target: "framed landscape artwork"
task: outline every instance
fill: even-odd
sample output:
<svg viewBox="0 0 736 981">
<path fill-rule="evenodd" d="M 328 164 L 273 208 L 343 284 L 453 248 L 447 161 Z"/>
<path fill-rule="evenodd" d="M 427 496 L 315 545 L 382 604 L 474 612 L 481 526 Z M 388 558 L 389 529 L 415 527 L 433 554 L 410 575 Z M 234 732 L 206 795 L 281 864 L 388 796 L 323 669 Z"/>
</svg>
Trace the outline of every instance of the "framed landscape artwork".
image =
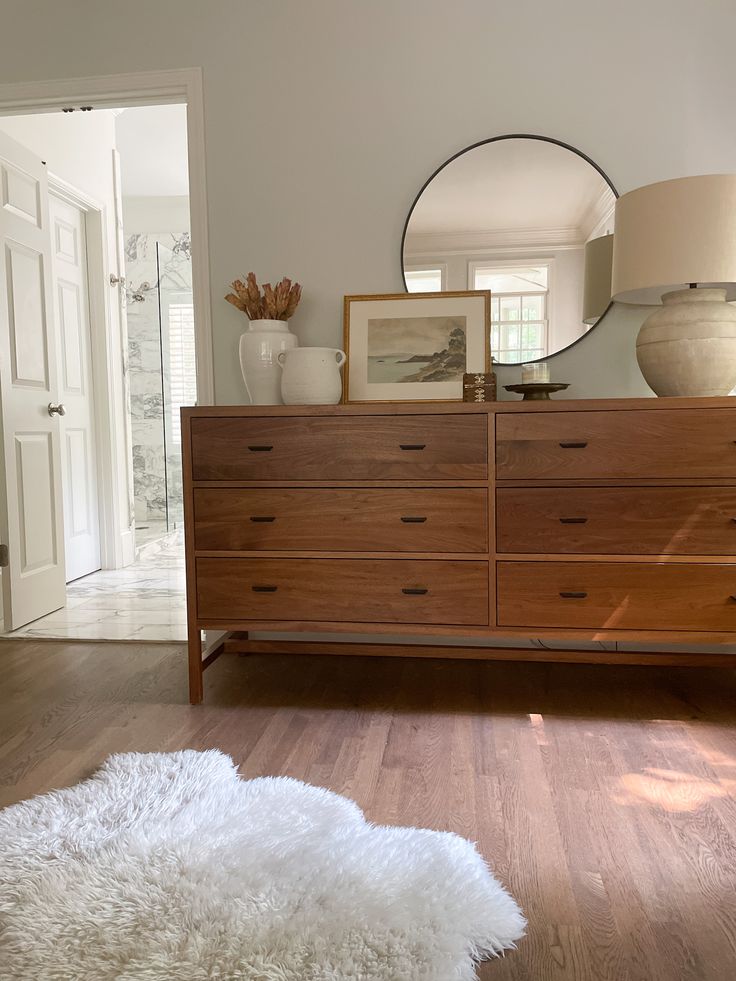
<svg viewBox="0 0 736 981">
<path fill-rule="evenodd" d="M 458 291 L 457 292 L 346 296 L 344 302 L 344 348 L 348 356 L 344 377 L 344 402 L 403 401 L 421 402 L 462 400 L 462 382 L 464 372 L 485 372 L 490 370 L 490 291 Z"/>
</svg>

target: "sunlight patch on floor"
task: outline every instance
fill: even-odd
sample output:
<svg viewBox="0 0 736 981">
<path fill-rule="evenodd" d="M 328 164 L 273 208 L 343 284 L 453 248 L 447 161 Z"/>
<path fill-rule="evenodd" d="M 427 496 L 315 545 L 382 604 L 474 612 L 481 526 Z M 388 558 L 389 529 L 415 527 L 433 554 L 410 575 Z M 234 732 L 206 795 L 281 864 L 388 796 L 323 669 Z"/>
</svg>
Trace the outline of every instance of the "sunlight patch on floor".
<svg viewBox="0 0 736 981">
<path fill-rule="evenodd" d="M 671 813 L 684 813 L 696 811 L 714 799 L 732 796 L 736 790 L 736 780 L 714 781 L 679 771 L 657 768 L 647 768 L 640 773 L 627 773 L 619 778 L 620 791 L 612 796 L 615 803 L 625 806 L 648 805 L 660 808 Z"/>
</svg>

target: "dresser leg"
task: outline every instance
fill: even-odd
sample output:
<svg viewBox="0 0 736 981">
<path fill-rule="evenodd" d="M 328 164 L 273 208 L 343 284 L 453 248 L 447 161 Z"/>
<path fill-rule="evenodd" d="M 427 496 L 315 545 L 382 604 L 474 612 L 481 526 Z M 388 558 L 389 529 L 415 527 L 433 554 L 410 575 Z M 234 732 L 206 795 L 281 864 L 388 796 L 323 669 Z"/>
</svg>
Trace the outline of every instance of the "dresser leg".
<svg viewBox="0 0 736 981">
<path fill-rule="evenodd" d="M 190 630 L 188 638 L 189 684 L 189 700 L 192 705 L 202 704 L 203 699 L 203 673 L 204 667 L 202 657 L 202 646 L 200 630 Z"/>
</svg>

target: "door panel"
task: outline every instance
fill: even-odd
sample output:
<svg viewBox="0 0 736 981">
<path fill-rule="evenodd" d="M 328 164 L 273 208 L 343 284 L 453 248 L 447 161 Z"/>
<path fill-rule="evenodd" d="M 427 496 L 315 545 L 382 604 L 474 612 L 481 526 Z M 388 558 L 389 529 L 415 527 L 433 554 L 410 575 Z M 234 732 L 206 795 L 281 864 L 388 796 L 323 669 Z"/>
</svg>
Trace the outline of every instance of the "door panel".
<svg viewBox="0 0 736 981">
<path fill-rule="evenodd" d="M 66 531 L 67 535 L 71 537 L 88 534 L 93 530 L 90 526 L 90 518 L 92 509 L 87 481 L 83 480 L 71 481 L 70 490 L 70 503 Z M 87 432 L 83 429 L 71 429 L 67 427 L 65 432 L 66 440 L 66 460 L 69 473 L 88 473 L 90 466 L 90 457 L 87 439 Z"/>
<path fill-rule="evenodd" d="M 82 333 L 84 326 L 82 318 L 79 289 L 76 284 L 57 279 L 57 292 L 58 318 L 60 327 L 62 386 L 65 395 L 75 394 L 84 395 L 83 379 L 84 347 L 84 340 Z"/>
<path fill-rule="evenodd" d="M 42 254 L 14 242 L 6 243 L 8 300 L 8 314 L 13 384 L 38 387 L 48 391 L 49 384 L 48 357 L 47 316 L 44 292 L 45 284 Z"/>
<path fill-rule="evenodd" d="M 45 166 L 23 147 L 0 133 L 0 253 L 3 259 L 0 269 L 0 406 L 3 428 L 3 467 L 0 476 L 0 540 L 8 545 L 8 566 L 2 573 L 5 630 L 14 629 L 65 605 L 63 521 L 59 476 L 61 472 L 61 435 L 58 417 L 48 415 L 48 405 L 59 401 L 56 345 L 52 321 L 51 241 Z"/>
<path fill-rule="evenodd" d="M 26 220 L 41 228 L 42 224 L 42 215 L 41 200 L 42 182 L 38 177 L 18 169 L 6 158 L 3 162 L 0 183 L 2 190 L 2 206 L 6 211 Z"/>
<path fill-rule="evenodd" d="M 52 211 L 52 217 L 54 225 L 54 236 L 55 258 L 79 265 L 79 240 L 77 228 Z"/>
<path fill-rule="evenodd" d="M 21 575 L 53 567 L 58 559 L 56 548 L 57 531 L 56 524 L 56 509 L 53 505 L 55 497 L 52 438 L 52 433 L 17 433 L 15 438 L 17 495 L 21 520 Z"/>
<path fill-rule="evenodd" d="M 61 468 L 64 508 L 64 527 L 67 582 L 100 569 L 100 546 L 91 351 L 85 215 L 80 208 L 51 194 L 50 202 L 56 306 L 55 311 L 59 353 L 60 396 L 67 412 L 60 422 L 63 445 Z"/>
</svg>

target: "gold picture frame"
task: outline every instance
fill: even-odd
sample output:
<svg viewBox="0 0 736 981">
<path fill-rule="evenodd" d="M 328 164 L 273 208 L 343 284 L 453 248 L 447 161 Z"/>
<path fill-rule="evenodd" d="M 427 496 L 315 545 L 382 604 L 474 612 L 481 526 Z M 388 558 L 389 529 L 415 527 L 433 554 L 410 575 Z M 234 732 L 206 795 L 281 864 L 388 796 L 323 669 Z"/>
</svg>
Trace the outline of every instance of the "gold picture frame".
<svg viewBox="0 0 736 981">
<path fill-rule="evenodd" d="M 487 372 L 491 370 L 490 341 L 491 293 L 487 289 L 422 293 L 376 294 L 348 295 L 344 297 L 343 348 L 348 358 L 343 374 L 343 403 L 400 402 L 418 403 L 462 401 L 462 372 Z M 453 341 L 457 343 L 457 329 L 462 329 L 466 359 L 463 369 L 447 367 Z M 380 358 L 370 354 L 371 343 L 391 344 L 394 353 Z M 429 355 L 427 342 L 443 343 L 445 338 L 448 346 Z M 417 376 L 429 371 L 431 376 L 413 378 L 402 365 L 416 364 L 413 374 Z M 399 336 L 406 337 L 405 350 L 399 352 Z M 404 334 L 400 335 L 402 321 L 406 321 Z M 446 379 L 441 378 L 443 371 L 453 376 Z"/>
</svg>

